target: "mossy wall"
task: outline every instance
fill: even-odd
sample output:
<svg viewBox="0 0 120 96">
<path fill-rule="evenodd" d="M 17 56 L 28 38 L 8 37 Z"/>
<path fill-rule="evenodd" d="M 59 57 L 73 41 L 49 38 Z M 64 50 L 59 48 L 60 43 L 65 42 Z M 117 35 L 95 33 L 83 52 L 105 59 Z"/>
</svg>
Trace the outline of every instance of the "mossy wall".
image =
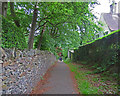
<svg viewBox="0 0 120 96">
<path fill-rule="evenodd" d="M 114 65 L 116 69 L 112 71 L 116 72 L 119 70 L 117 69 L 119 64 L 117 63 L 119 63 L 118 60 L 118 52 L 120 49 L 119 36 L 120 32 L 119 30 L 117 31 L 111 33 L 113 34 L 108 35 L 98 39 L 83 46 L 79 47 L 79 49 L 73 50 L 76 52 L 74 52 L 72 60 L 75 62 L 86 62 L 86 64 L 95 66 L 95 69 L 96 67 L 99 71 L 100 72 L 106 71 Z"/>
</svg>

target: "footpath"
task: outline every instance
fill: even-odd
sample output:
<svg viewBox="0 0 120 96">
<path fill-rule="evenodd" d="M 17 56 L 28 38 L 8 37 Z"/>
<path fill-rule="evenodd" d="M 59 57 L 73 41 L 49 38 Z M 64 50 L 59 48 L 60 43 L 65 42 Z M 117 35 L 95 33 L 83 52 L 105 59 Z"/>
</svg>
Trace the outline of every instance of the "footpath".
<svg viewBox="0 0 120 96">
<path fill-rule="evenodd" d="M 33 94 L 78 94 L 78 91 L 77 93 L 76 89 L 74 85 L 74 81 L 73 83 L 74 80 L 72 78 L 71 73 L 68 66 L 63 62 L 58 61 L 54 67 L 49 71 L 47 72 L 48 74 L 42 79 L 46 79 L 42 81 L 44 82 L 40 81 L 35 89 L 32 93 Z"/>
</svg>

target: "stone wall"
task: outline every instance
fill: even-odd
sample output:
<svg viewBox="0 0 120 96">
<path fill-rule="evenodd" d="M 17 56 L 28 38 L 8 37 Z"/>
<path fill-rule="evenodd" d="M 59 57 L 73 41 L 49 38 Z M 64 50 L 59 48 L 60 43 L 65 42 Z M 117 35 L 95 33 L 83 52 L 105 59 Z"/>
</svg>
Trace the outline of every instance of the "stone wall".
<svg viewBox="0 0 120 96">
<path fill-rule="evenodd" d="M 2 65 L 2 74 L 1 72 L 2 78 L 2 94 L 29 94 L 32 90 L 33 88 L 42 77 L 50 66 L 56 61 L 56 57 L 51 53 L 46 51 L 35 50 L 27 51 L 16 51 L 10 50 L 6 49 L 8 50 L 2 50 L 2 57 L 0 61 L 0 65 Z"/>
</svg>

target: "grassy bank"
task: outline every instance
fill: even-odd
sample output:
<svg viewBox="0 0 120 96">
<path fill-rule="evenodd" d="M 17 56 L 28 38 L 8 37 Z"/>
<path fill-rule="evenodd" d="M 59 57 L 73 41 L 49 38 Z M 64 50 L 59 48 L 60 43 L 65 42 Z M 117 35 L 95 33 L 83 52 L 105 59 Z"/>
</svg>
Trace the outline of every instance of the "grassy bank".
<svg viewBox="0 0 120 96">
<path fill-rule="evenodd" d="M 82 64 L 77 64 L 71 63 L 69 59 L 65 60 L 67 61 L 63 61 L 69 66 L 71 71 L 74 72 L 75 79 L 77 80 L 78 88 L 80 93 L 83 94 L 116 94 L 117 92 L 117 82 L 109 80 L 111 78 L 104 76 L 106 77 L 102 76 L 102 77 L 98 74 L 93 74 L 93 71 L 88 68 L 86 68 L 86 66 Z"/>
</svg>

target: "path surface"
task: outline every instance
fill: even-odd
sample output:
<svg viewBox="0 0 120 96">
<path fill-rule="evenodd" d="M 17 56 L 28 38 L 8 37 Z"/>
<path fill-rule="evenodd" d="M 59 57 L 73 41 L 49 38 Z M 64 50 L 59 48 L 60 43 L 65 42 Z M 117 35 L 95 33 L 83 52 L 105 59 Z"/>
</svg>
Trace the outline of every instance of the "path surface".
<svg viewBox="0 0 120 96">
<path fill-rule="evenodd" d="M 65 63 L 61 62 L 57 62 L 57 65 L 53 68 L 54 69 L 50 71 L 50 78 L 48 79 L 48 83 L 44 84 L 43 87 L 46 88 L 50 88 L 48 90 L 43 93 L 44 94 L 77 94 L 77 92 L 75 90 L 72 78 L 71 79 L 70 71 L 68 67 Z"/>
</svg>

